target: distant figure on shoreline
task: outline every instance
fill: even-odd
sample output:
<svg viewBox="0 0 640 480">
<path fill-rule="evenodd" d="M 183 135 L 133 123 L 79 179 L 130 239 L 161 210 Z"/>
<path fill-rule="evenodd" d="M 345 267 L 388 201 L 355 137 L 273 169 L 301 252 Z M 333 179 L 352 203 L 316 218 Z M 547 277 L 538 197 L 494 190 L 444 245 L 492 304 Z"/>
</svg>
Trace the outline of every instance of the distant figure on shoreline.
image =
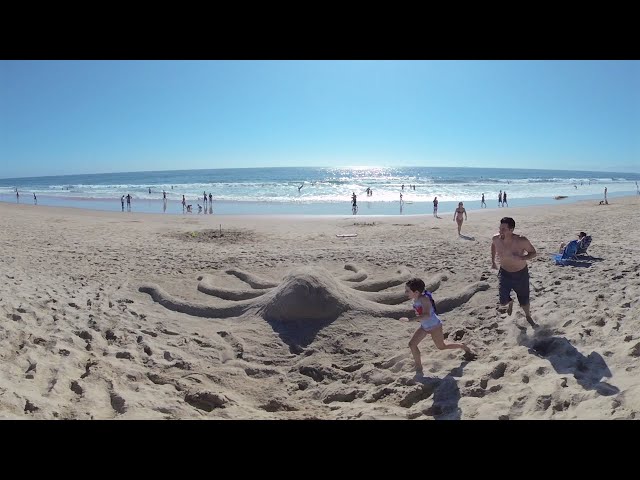
<svg viewBox="0 0 640 480">
<path fill-rule="evenodd" d="M 506 192 L 507 191 L 503 192 L 503 197 L 502 204 L 503 202 L 503 207 L 506 206 L 508 207 L 507 198 L 507 194 Z"/>
<path fill-rule="evenodd" d="M 500 266 L 498 274 L 499 282 L 499 302 L 502 307 L 507 306 L 506 314 L 512 315 L 513 301 L 511 297 L 511 290 L 515 291 L 518 301 L 524 312 L 528 323 L 534 328 L 538 326 L 533 320 L 530 313 L 529 297 L 530 293 L 529 276 L 527 261 L 533 259 L 537 254 L 536 250 L 526 237 L 513 233 L 515 226 L 515 220 L 509 217 L 503 217 L 500 221 L 499 232 L 493 236 L 491 247 L 491 260 L 493 269 L 498 269 L 495 261 L 496 253 L 499 258 Z"/>
<path fill-rule="evenodd" d="M 122 212 L 124 212 L 124 209 L 125 197 L 123 194 L 121 197 L 121 204 Z"/>
<path fill-rule="evenodd" d="M 166 195 L 166 191 L 163 190 L 163 200 L 167 201 L 166 200 L 167 198 Z"/>
<path fill-rule="evenodd" d="M 404 189 L 405 185 L 403 184 L 402 183 L 401 190 L 404 191 Z"/>
<path fill-rule="evenodd" d="M 37 205 L 37 198 L 35 193 L 33 194 L 34 200 L 34 204 Z"/>
<path fill-rule="evenodd" d="M 206 191 L 203 191 L 203 200 L 204 198 L 203 203 L 206 204 L 207 202 L 207 196 Z"/>
<path fill-rule="evenodd" d="M 467 215 L 466 210 L 463 206 L 463 202 L 459 202 L 458 206 L 454 212 L 454 216 L 453 220 L 457 222 L 458 228 L 458 235 L 460 236 L 461 232 L 461 228 L 463 221 L 463 213 L 466 221 Z"/>
<path fill-rule="evenodd" d="M 149 187 L 148 192 L 150 194 L 151 194 L 151 190 Z"/>
<path fill-rule="evenodd" d="M 212 205 L 212 193 L 209 193 L 209 202 L 211 208 Z"/>
<path fill-rule="evenodd" d="M 198 213 L 199 215 L 202 211 L 202 206 L 199 204 L 197 204 L 198 208 Z M 206 195 L 205 196 L 206 198 Z"/>
<path fill-rule="evenodd" d="M 357 212 L 358 207 L 357 206 L 357 197 L 354 191 L 352 194 L 352 213 L 355 215 Z"/>
<path fill-rule="evenodd" d="M 403 202 L 403 195 L 404 194 L 400 193 L 400 203 L 402 206 Z"/>
<path fill-rule="evenodd" d="M 302 187 L 303 189 L 304 184 L 305 183 L 301 184 L 298 188 L 299 193 Z"/>
<path fill-rule="evenodd" d="M 19 202 L 19 193 L 17 189 L 16 190 L 16 197 L 18 204 Z"/>
<path fill-rule="evenodd" d="M 637 194 L 640 195 L 640 187 L 638 186 L 638 182 L 636 181 L 635 183 L 637 191 Z"/>
<path fill-rule="evenodd" d="M 499 207 L 502 207 L 502 190 L 500 190 L 498 197 L 498 203 Z"/>
<path fill-rule="evenodd" d="M 186 201 L 185 196 L 183 193 L 182 199 L 182 203 L 183 211 L 185 210 L 186 206 Z"/>
<path fill-rule="evenodd" d="M 607 187 L 605 187 L 604 190 L 604 200 L 605 204 L 607 204 L 608 206 L 607 193 Z"/>
<path fill-rule="evenodd" d="M 437 196 L 435 196 L 433 202 L 433 216 L 437 218 L 438 201 Z"/>
<path fill-rule="evenodd" d="M 481 207 L 482 209 L 484 205 L 484 208 L 487 208 L 487 206 L 485 202 L 485 196 L 483 192 L 482 194 L 481 203 Z"/>
<path fill-rule="evenodd" d="M 127 204 L 127 208 L 129 212 L 131 209 L 131 198 L 132 198 L 130 194 L 127 194 L 126 198 Z"/>
</svg>

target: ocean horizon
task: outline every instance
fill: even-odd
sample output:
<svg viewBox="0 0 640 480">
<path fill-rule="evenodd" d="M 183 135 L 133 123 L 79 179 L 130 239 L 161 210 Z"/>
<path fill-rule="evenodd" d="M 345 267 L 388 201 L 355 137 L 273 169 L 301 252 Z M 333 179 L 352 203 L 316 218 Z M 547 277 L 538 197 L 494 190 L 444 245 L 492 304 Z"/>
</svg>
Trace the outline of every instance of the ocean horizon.
<svg viewBox="0 0 640 480">
<path fill-rule="evenodd" d="M 497 196 L 500 191 L 507 191 L 508 206 L 542 205 L 593 199 L 603 199 L 606 186 L 609 198 L 636 194 L 640 173 L 518 169 L 445 167 L 266 167 L 85 174 L 0 179 L 0 202 L 33 204 L 35 193 L 38 205 L 72 207 L 93 210 L 121 211 L 121 196 L 131 195 L 131 211 L 149 213 L 183 214 L 182 197 L 193 206 L 193 213 L 198 214 L 198 204 L 203 207 L 203 212 L 222 215 L 255 214 L 352 215 L 351 197 L 354 192 L 357 197 L 358 215 L 388 215 L 432 213 L 434 196 L 439 198 L 439 213 L 452 213 L 460 200 L 468 210 L 479 209 L 482 193 L 488 208 L 498 208 Z M 211 193 L 213 201 L 204 211 L 203 192 Z M 368 187 L 373 195 L 365 194 Z M 557 196 L 567 197 L 556 201 Z"/>
</svg>

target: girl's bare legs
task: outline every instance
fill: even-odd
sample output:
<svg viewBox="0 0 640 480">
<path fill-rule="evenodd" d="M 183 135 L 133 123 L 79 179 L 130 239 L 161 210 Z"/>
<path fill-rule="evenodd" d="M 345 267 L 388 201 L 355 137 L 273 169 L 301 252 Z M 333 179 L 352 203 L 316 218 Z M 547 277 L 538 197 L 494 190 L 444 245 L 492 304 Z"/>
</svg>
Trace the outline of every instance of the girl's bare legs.
<svg viewBox="0 0 640 480">
<path fill-rule="evenodd" d="M 413 356 L 417 372 L 422 372 L 423 369 L 421 361 L 421 357 L 420 352 L 418 348 L 418 344 L 426 337 L 427 333 L 424 329 L 418 328 L 411 339 L 409 343 L 409 347 Z"/>
<path fill-rule="evenodd" d="M 441 350 L 446 349 L 463 349 L 466 353 L 471 354 L 471 350 L 463 343 L 450 343 L 448 344 L 444 342 L 443 330 L 441 325 L 430 331 L 433 341 L 437 348 Z"/>
<path fill-rule="evenodd" d="M 461 233 L 461 228 L 463 221 L 461 220 L 457 220 L 458 229 L 458 233 L 459 237 Z"/>
</svg>

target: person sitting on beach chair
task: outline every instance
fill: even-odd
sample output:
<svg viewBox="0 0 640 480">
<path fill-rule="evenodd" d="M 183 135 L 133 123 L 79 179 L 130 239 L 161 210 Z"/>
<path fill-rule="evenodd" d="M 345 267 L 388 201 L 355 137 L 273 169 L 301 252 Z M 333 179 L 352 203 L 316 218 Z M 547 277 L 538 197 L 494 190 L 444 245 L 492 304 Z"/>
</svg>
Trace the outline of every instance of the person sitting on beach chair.
<svg viewBox="0 0 640 480">
<path fill-rule="evenodd" d="M 564 246 L 563 248 L 561 243 L 561 253 L 554 256 L 555 264 L 566 265 L 567 261 L 575 259 L 578 249 L 579 240 L 573 240 Z"/>
<path fill-rule="evenodd" d="M 577 255 L 581 255 L 586 254 L 592 240 L 592 237 L 584 232 L 580 232 L 578 235 L 580 239 L 578 247 L 578 250 Z"/>
<path fill-rule="evenodd" d="M 577 236 L 578 236 L 577 245 L 577 250 L 575 255 L 579 255 L 586 254 L 587 250 L 591 243 L 592 237 L 588 235 L 584 232 L 579 232 Z M 561 243 L 560 246 L 559 253 L 563 254 L 568 244 Z"/>
</svg>

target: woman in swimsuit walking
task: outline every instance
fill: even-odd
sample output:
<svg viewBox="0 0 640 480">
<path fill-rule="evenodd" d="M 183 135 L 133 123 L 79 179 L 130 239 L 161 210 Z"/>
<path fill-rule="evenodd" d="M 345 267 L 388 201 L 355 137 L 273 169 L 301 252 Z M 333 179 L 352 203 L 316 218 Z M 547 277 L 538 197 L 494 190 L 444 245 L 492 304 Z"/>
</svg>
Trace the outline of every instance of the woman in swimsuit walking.
<svg viewBox="0 0 640 480">
<path fill-rule="evenodd" d="M 458 235 L 460 236 L 461 232 L 461 228 L 463 221 L 463 213 L 465 221 L 467 219 L 467 215 L 466 210 L 463 206 L 463 202 L 459 202 L 458 206 L 455 211 L 454 214 L 454 219 L 457 223 L 458 227 Z"/>
</svg>

